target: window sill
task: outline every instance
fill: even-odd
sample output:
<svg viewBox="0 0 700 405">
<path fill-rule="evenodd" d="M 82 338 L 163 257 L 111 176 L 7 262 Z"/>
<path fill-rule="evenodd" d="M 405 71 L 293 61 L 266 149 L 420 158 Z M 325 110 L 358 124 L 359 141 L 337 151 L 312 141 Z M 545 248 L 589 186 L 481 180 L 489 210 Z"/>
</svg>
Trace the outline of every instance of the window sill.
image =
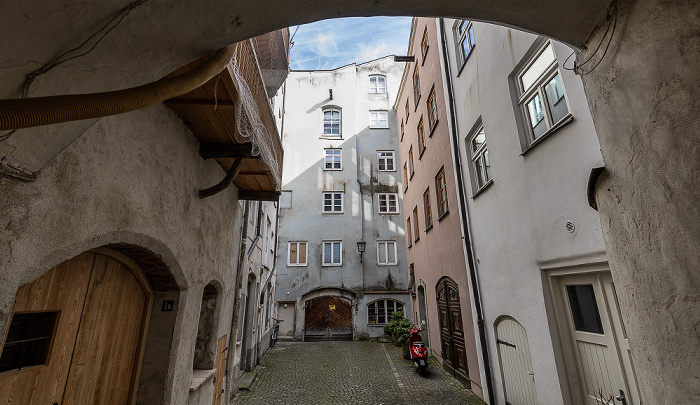
<svg viewBox="0 0 700 405">
<path fill-rule="evenodd" d="M 343 212 L 323 212 L 322 210 L 321 214 L 326 215 L 341 215 L 345 213 Z"/>
<path fill-rule="evenodd" d="M 320 139 L 333 140 L 343 140 L 343 139 L 342 135 L 328 136 L 330 135 L 322 135 L 318 138 Z"/>
<path fill-rule="evenodd" d="M 473 199 L 475 198 L 483 192 L 493 184 L 493 179 L 489 179 L 487 183 L 476 191 L 473 195 L 472 198 Z"/>
<path fill-rule="evenodd" d="M 409 178 L 409 181 L 413 179 L 415 172 L 412 172 Z"/>
<path fill-rule="evenodd" d="M 440 222 L 443 218 L 449 214 L 449 210 L 447 210 L 447 211 L 443 213 L 443 214 L 438 217 L 438 222 Z"/>
<path fill-rule="evenodd" d="M 419 152 L 418 160 L 419 159 L 420 161 L 422 157 L 425 152 L 425 150 L 428 148 L 426 147 L 422 149 L 423 150 Z"/>
<path fill-rule="evenodd" d="M 342 267 L 342 263 L 340 264 L 322 264 L 322 267 Z"/>
<path fill-rule="evenodd" d="M 411 249 L 413 245 L 409 245 L 408 244 L 407 249 Z"/>
<path fill-rule="evenodd" d="M 342 168 L 338 169 L 332 169 L 324 168 L 323 171 L 340 171 L 344 170 Z"/>
<path fill-rule="evenodd" d="M 379 215 L 397 215 L 400 213 L 398 212 L 378 212 Z"/>
<path fill-rule="evenodd" d="M 379 170 L 379 169 L 376 171 L 381 172 L 395 172 L 398 170 Z"/>
<path fill-rule="evenodd" d="M 370 126 L 367 128 L 372 129 L 389 129 L 389 126 Z"/>
<path fill-rule="evenodd" d="M 390 266 L 397 266 L 397 263 L 387 263 L 389 264 L 383 263 L 379 263 L 376 265 L 385 267 Z"/>
<path fill-rule="evenodd" d="M 436 128 L 439 122 L 439 120 L 436 120 L 431 128 L 428 136 L 430 139 L 435 131 L 435 127 Z"/>
<path fill-rule="evenodd" d="M 288 267 L 306 267 L 309 265 L 307 264 L 287 264 Z"/>
<path fill-rule="evenodd" d="M 420 238 L 416 238 L 418 239 L 414 239 L 414 244 L 417 244 L 420 240 Z"/>
<path fill-rule="evenodd" d="M 574 121 L 574 116 L 570 113 L 564 117 L 557 123 L 535 140 L 522 152 L 520 156 L 523 156 L 532 149 L 538 145 L 565 126 Z"/>
<path fill-rule="evenodd" d="M 431 230 L 433 229 L 433 224 L 431 224 L 427 227 L 426 227 L 425 231 L 426 233 Z"/>
<path fill-rule="evenodd" d="M 194 369 L 192 379 L 189 389 L 190 392 L 194 392 L 199 388 L 211 377 L 216 373 L 216 369 Z"/>
<path fill-rule="evenodd" d="M 421 96 L 419 96 L 418 99 L 415 100 L 414 111 L 415 113 L 417 110 L 417 108 L 420 103 Z"/>
</svg>

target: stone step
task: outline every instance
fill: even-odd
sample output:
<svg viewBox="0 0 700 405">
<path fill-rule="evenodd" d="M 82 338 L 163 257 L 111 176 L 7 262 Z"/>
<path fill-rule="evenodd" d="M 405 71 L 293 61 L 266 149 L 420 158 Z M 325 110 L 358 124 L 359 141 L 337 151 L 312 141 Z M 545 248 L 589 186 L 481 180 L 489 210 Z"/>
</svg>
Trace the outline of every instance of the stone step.
<svg viewBox="0 0 700 405">
<path fill-rule="evenodd" d="M 243 390 L 245 391 L 249 390 L 258 372 L 254 371 L 249 371 L 251 372 L 244 372 L 239 381 L 239 390 Z"/>
</svg>

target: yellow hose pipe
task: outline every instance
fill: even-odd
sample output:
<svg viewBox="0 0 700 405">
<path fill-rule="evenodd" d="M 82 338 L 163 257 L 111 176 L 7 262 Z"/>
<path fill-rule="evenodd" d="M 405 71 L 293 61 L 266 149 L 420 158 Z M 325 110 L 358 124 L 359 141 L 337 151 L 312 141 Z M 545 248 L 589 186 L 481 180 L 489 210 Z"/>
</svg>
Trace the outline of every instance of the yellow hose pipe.
<svg viewBox="0 0 700 405">
<path fill-rule="evenodd" d="M 164 78 L 152 83 L 127 89 L 100 93 L 64 95 L 19 99 L 0 100 L 0 130 L 10 130 L 109 116 L 144 108 L 187 93 L 201 86 L 225 69 L 233 57 L 236 49 L 235 43 L 221 49 L 211 58 L 191 71 L 175 77 Z"/>
</svg>

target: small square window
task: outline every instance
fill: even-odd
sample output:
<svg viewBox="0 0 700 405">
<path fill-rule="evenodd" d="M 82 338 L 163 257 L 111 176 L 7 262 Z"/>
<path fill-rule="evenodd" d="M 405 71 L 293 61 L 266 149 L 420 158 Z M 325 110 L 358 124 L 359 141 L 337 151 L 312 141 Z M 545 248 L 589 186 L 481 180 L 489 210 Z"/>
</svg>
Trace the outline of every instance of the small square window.
<svg viewBox="0 0 700 405">
<path fill-rule="evenodd" d="M 338 266 L 342 265 L 342 241 L 323 241 L 323 256 L 322 260 L 323 266 Z"/>
<path fill-rule="evenodd" d="M 369 93 L 374 94 L 383 94 L 387 93 L 386 81 L 386 77 L 382 75 L 371 75 L 370 78 L 370 82 Z"/>
<path fill-rule="evenodd" d="M 388 121 L 388 111 L 370 111 L 370 128 L 389 128 Z"/>
<path fill-rule="evenodd" d="M 398 194 L 394 193 L 378 193 L 379 209 L 379 213 L 386 214 L 399 214 L 398 205 Z"/>
<path fill-rule="evenodd" d="M 307 266 L 307 250 L 308 242 L 289 242 L 288 266 Z"/>
<path fill-rule="evenodd" d="M 377 151 L 378 161 L 378 171 L 395 171 L 395 155 L 394 151 Z"/>
<path fill-rule="evenodd" d="M 342 170 L 342 158 L 341 149 L 325 149 L 324 164 L 324 170 Z"/>
<path fill-rule="evenodd" d="M 343 213 L 343 192 L 323 192 L 323 213 Z"/>
<path fill-rule="evenodd" d="M 397 265 L 396 241 L 378 241 L 377 245 L 378 265 Z"/>
<path fill-rule="evenodd" d="M 48 363 L 48 358 L 58 315 L 58 311 L 46 312 L 14 313 L 7 334 L 0 358 L 0 373 Z"/>
</svg>

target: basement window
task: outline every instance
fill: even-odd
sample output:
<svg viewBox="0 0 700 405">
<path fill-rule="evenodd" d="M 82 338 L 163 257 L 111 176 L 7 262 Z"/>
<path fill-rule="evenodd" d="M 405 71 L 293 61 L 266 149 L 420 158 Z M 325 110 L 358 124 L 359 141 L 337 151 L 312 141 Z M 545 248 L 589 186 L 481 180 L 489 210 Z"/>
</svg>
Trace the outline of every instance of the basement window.
<svg viewBox="0 0 700 405">
<path fill-rule="evenodd" d="M 48 363 L 48 359 L 59 311 L 47 312 L 15 313 L 12 318 L 5 343 L 0 356 L 0 373 Z"/>
</svg>

